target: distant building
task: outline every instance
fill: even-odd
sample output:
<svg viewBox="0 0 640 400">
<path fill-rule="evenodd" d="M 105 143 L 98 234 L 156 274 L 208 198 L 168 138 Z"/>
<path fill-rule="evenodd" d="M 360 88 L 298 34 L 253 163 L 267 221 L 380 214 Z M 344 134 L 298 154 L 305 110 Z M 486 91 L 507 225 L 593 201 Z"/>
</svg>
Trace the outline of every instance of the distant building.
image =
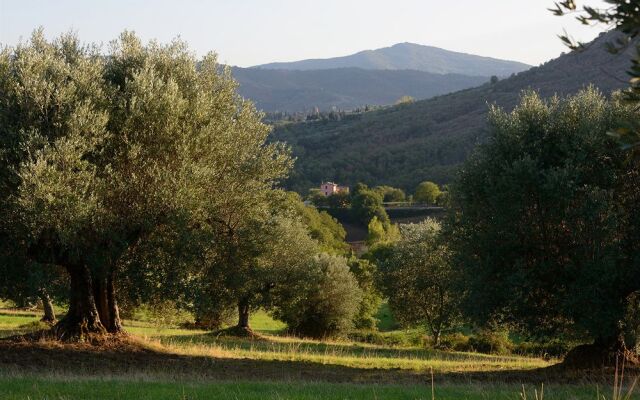
<svg viewBox="0 0 640 400">
<path fill-rule="evenodd" d="M 335 183 L 331 182 L 323 182 L 320 187 L 320 189 L 321 193 L 325 196 L 330 196 L 337 193 L 349 193 L 349 187 L 345 186 L 341 186 Z"/>
</svg>

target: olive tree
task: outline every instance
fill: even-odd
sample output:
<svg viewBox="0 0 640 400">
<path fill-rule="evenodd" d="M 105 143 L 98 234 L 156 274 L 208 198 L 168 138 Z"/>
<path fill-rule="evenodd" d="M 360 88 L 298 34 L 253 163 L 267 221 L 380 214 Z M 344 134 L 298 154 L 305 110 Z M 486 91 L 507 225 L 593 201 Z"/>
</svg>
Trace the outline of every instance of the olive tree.
<svg viewBox="0 0 640 400">
<path fill-rule="evenodd" d="M 636 1 L 622 0 L 606 0 L 607 6 L 587 1 L 563 0 L 554 3 L 554 7 L 549 9 L 556 16 L 571 15 L 584 25 L 595 26 L 599 25 L 615 29 L 619 34 L 608 45 L 608 50 L 614 54 L 620 53 L 631 46 L 635 46 L 635 54 L 631 61 L 629 68 L 627 72 L 630 77 L 629 88 L 623 92 L 626 100 L 637 105 L 640 101 L 640 47 L 637 40 L 640 35 L 640 9 Z M 640 127 L 637 120 L 625 120 L 609 133 L 620 140 L 626 149 L 633 148 L 637 151 L 640 144 Z M 582 50 L 586 45 L 576 41 L 565 32 L 560 38 L 571 50 Z"/>
<path fill-rule="evenodd" d="M 518 106 L 510 113 L 494 107 L 489 116 L 490 137 L 466 163 L 452 188 L 451 242 L 457 265 L 461 266 L 469 292 L 465 308 L 470 316 L 482 323 L 495 320 L 517 324 L 532 335 L 564 333 L 595 342 L 600 352 L 633 347 L 635 340 L 625 342 L 623 331 L 626 309 L 631 297 L 640 289 L 640 263 L 638 257 L 638 192 L 637 163 L 627 157 L 607 132 L 621 121 L 638 118 L 638 112 L 622 102 L 617 95 L 609 102 L 592 87 L 572 97 L 543 100 L 534 92 L 524 93 Z"/>
<path fill-rule="evenodd" d="M 270 219 L 244 228 L 236 234 L 239 240 L 231 249 L 213 253 L 227 255 L 229 250 L 234 252 L 231 265 L 227 264 L 228 258 L 217 259 L 209 264 L 204 271 L 205 276 L 199 296 L 212 297 L 219 302 L 218 307 L 232 303 L 237 306 L 238 316 L 235 330 L 239 335 L 251 334 L 249 322 L 250 312 L 260 307 L 268 309 L 273 305 L 275 295 L 282 285 L 290 285 L 292 277 L 299 276 L 299 271 L 305 268 L 319 251 L 318 243 L 310 237 L 308 229 L 298 218 L 276 215 Z"/>
<path fill-rule="evenodd" d="M 400 225 L 401 239 L 389 247 L 386 257 L 379 262 L 379 279 L 383 294 L 387 296 L 394 316 L 405 326 L 423 325 L 430 332 L 434 345 L 438 345 L 442 333 L 454 326 L 460 315 L 459 306 L 462 295 L 456 289 L 456 272 L 452 266 L 450 253 L 441 236 L 441 225 L 436 221 L 429 218 L 421 223 Z"/>
<path fill-rule="evenodd" d="M 287 323 L 292 332 L 300 335 L 320 338 L 339 335 L 343 334 L 354 325 L 354 320 L 359 313 L 362 302 L 362 291 L 355 276 L 351 272 L 344 257 L 321 253 L 308 262 L 304 268 L 300 268 L 289 276 L 289 282 L 285 285 L 281 285 L 276 295 L 278 300 L 275 304 L 274 315 L 279 319 Z"/>
<path fill-rule="evenodd" d="M 4 51 L 0 60 L 0 81 L 5 95 L 0 106 L 3 163 L 2 184 L 11 192 L 2 213 L 24 233 L 14 241 L 27 249 L 28 257 L 41 265 L 61 265 L 70 279 L 69 310 L 54 330 L 60 338 L 78 338 L 88 333 L 122 332 L 117 302 L 117 284 L 131 278 L 156 281 L 158 287 L 168 283 L 162 278 L 187 279 L 186 263 L 172 270 L 170 264 L 134 263 L 147 273 L 130 274 L 130 261 L 151 256 L 156 251 L 176 250 L 170 255 L 180 260 L 178 247 L 153 248 L 144 244 L 158 236 L 177 245 L 190 242 L 184 238 L 208 233 L 211 239 L 232 237 L 239 225 L 255 212 L 261 213 L 275 183 L 286 175 L 291 163 L 288 153 L 280 144 L 265 144 L 269 130 L 252 104 L 240 98 L 229 70 L 222 70 L 212 54 L 198 61 L 182 42 L 143 45 L 137 37 L 127 32 L 111 44 L 108 56 L 102 56 L 97 48 L 80 44 L 74 35 L 66 35 L 49 43 L 38 30 L 29 42 Z M 152 272 L 160 265 L 169 269 L 170 274 Z"/>
</svg>

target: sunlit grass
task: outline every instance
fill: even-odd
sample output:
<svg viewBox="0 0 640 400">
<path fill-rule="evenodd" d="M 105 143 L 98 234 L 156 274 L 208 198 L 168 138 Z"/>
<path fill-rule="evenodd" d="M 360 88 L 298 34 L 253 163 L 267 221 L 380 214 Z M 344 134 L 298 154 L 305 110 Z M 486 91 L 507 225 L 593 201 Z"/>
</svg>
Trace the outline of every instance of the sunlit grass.
<svg viewBox="0 0 640 400">
<path fill-rule="evenodd" d="M 535 358 L 494 356 L 471 353 L 454 353 L 414 349 L 393 349 L 364 346 L 360 344 L 338 343 L 328 343 L 313 345 L 297 339 L 282 343 L 279 338 L 267 338 L 263 341 L 252 341 L 224 338 L 205 340 L 193 336 L 188 341 L 165 337 L 156 339 L 158 344 L 169 352 L 194 356 L 201 355 L 246 359 L 308 362 L 326 365 L 333 365 L 360 368 L 400 369 L 418 371 L 424 371 L 432 368 L 436 372 L 473 372 L 507 370 L 526 370 L 550 366 L 551 362 Z"/>
<path fill-rule="evenodd" d="M 130 333 L 142 336 L 184 336 L 197 335 L 207 333 L 207 331 L 195 329 L 187 329 L 174 326 L 163 326 L 146 321 L 125 320 L 124 325 L 127 331 Z M 270 317 L 269 314 L 262 310 L 258 310 L 250 316 L 250 324 L 253 330 L 259 333 L 270 334 L 277 334 L 281 332 L 286 328 L 285 324 Z"/>
<path fill-rule="evenodd" d="M 206 375 L 197 369 L 186 373 L 179 369 L 164 375 L 152 366 L 124 374 L 111 374 L 93 373 L 71 369 L 62 371 L 46 369 L 32 373 L 19 369 L 0 370 L 0 399 L 92 399 L 117 398 L 122 400 L 234 398 L 249 399 L 431 399 L 431 387 L 427 384 L 394 385 L 393 375 L 402 371 L 409 376 L 428 377 L 432 369 L 435 374 L 460 373 L 464 376 L 474 373 L 524 371 L 552 365 L 555 361 L 546 361 L 538 358 L 441 351 L 418 347 L 378 345 L 342 340 L 312 340 L 283 335 L 284 325 L 270 318 L 267 313 L 259 312 L 250 320 L 254 330 L 261 332 L 258 339 L 233 338 L 206 331 L 156 325 L 152 322 L 125 320 L 125 328 L 139 344 L 154 353 L 226 360 L 260 362 L 263 368 L 291 368 L 315 366 L 309 379 L 293 382 L 285 381 L 267 382 L 259 375 L 254 379 L 243 374 L 238 382 L 206 382 Z M 521 384 L 486 382 L 463 383 L 445 380 L 435 386 L 436 399 L 518 399 L 522 390 Z M 596 392 L 596 384 L 562 385 L 552 383 L 545 386 L 545 399 L 594 399 Z M 343 367 L 352 368 L 350 382 L 358 382 L 364 371 L 389 374 L 389 378 L 381 378 L 384 384 L 372 385 L 325 383 L 313 383 L 315 376 L 332 381 L 330 372 Z M 20 327 L 39 320 L 40 313 L 0 309 L 0 335 L 7 336 L 7 332 L 21 332 Z M 611 393 L 610 388 L 599 387 L 600 393 Z M 529 398 L 534 398 L 533 387 L 528 387 Z M 278 364 L 278 362 L 292 362 L 295 364 Z M 417 378 L 415 382 L 423 382 L 423 378 Z"/>
<path fill-rule="evenodd" d="M 446 352 L 415 347 L 393 347 L 345 341 L 319 341 L 286 336 L 279 334 L 284 328 L 284 324 L 273 320 L 264 312 L 254 313 L 251 323 L 254 329 L 262 334 L 262 339 L 256 340 L 219 336 L 214 333 L 201 330 L 157 326 L 150 322 L 133 321 L 125 320 L 124 324 L 127 331 L 131 334 L 139 337 L 156 351 L 193 356 L 221 357 L 225 358 L 280 361 L 292 361 L 360 368 L 398 369 L 414 371 L 425 371 L 431 368 L 437 372 L 472 372 L 516 370 L 528 370 L 548 366 L 554 363 L 537 358 L 510 356 L 500 356 L 470 353 Z M 38 315 L 22 314 L 0 310 L 0 333 L 4 336 L 21 332 L 19 327 L 39 319 Z"/>
<path fill-rule="evenodd" d="M 507 370 L 526 370 L 549 366 L 554 363 L 542 359 L 514 356 L 501 356 L 473 353 L 447 352 L 414 347 L 393 347 L 347 341 L 313 340 L 281 335 L 274 336 L 263 334 L 262 339 L 256 340 L 220 336 L 210 332 L 179 329 L 156 329 L 128 327 L 129 332 L 139 335 L 160 349 L 174 353 L 196 356 L 200 355 L 241 359 L 288 361 L 294 361 L 362 368 L 400 369 L 422 371 L 432 368 L 437 372 L 465 372 Z"/>
<path fill-rule="evenodd" d="M 40 320 L 41 316 L 34 312 L 28 312 L 5 309 L 0 309 L 0 338 L 14 335 L 23 334 L 29 332 L 31 328 L 25 328 L 30 324 L 32 324 Z"/>
</svg>

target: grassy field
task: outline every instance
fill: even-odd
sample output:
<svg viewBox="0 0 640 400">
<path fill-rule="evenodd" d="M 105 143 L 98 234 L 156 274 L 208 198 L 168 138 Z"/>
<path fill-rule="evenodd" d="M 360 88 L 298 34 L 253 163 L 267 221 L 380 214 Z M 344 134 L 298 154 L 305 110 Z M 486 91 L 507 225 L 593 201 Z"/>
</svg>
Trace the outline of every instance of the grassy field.
<svg viewBox="0 0 640 400">
<path fill-rule="evenodd" d="M 316 341 L 283 336 L 284 325 L 272 319 L 264 312 L 257 312 L 251 320 L 252 327 L 263 336 L 255 340 L 218 336 L 209 332 L 172 327 L 160 327 L 148 321 L 124 321 L 131 338 L 126 346 L 115 346 L 96 350 L 94 346 L 83 344 L 73 346 L 47 343 L 0 344 L 0 399 L 203 399 L 221 398 L 238 399 L 431 399 L 431 370 L 435 383 L 435 394 L 437 399 L 521 399 L 522 383 L 529 389 L 528 398 L 535 398 L 533 390 L 546 382 L 545 399 L 596 399 L 596 382 L 606 388 L 600 390 L 607 394 L 606 382 L 564 377 L 560 380 L 551 366 L 556 362 L 534 358 L 437 351 L 418 347 L 383 346 L 345 341 Z M 0 309 L 0 337 L 29 332 L 38 327 L 39 314 L 35 312 Z"/>
<path fill-rule="evenodd" d="M 56 399 L 78 399 L 78 393 L 82 393 L 82 399 L 104 399 L 106 392 L 115 399 L 157 400 L 162 399 L 253 399 L 257 400 L 304 399 L 352 399 L 356 400 L 391 399 L 432 399 L 431 387 L 422 385 L 401 386 L 397 385 L 370 385 L 318 383 L 267 383 L 261 382 L 169 383 L 161 382 L 94 379 L 22 378 L 0 378 L 0 386 L 3 390 L 3 399 L 19 400 L 39 398 Z M 519 399 L 523 389 L 515 385 L 452 385 L 434 388 L 435 399 L 467 399 L 471 400 L 502 399 Z M 595 399 L 597 394 L 595 387 L 583 385 L 569 386 L 552 386 L 544 388 L 544 399 Z M 535 399 L 535 392 L 541 389 L 532 387 L 524 388 L 528 398 Z"/>
</svg>

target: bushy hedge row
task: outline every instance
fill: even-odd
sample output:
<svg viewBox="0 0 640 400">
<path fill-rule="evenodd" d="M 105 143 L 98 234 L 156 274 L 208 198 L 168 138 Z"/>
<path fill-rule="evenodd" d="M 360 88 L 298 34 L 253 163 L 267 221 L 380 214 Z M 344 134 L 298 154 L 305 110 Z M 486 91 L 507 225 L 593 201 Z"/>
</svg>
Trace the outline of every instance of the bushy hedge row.
<svg viewBox="0 0 640 400">
<path fill-rule="evenodd" d="M 449 351 L 468 352 L 501 355 L 518 355 L 548 358 L 562 358 L 576 344 L 559 339 L 536 342 L 526 341 L 516 343 L 510 339 L 506 332 L 481 331 L 475 334 L 467 335 L 460 333 L 452 333 L 443 337 L 437 349 Z M 385 346 L 412 347 L 420 347 L 431 348 L 432 344 L 430 338 L 419 330 L 383 332 L 358 330 L 348 333 L 348 339 L 353 341 Z"/>
</svg>

